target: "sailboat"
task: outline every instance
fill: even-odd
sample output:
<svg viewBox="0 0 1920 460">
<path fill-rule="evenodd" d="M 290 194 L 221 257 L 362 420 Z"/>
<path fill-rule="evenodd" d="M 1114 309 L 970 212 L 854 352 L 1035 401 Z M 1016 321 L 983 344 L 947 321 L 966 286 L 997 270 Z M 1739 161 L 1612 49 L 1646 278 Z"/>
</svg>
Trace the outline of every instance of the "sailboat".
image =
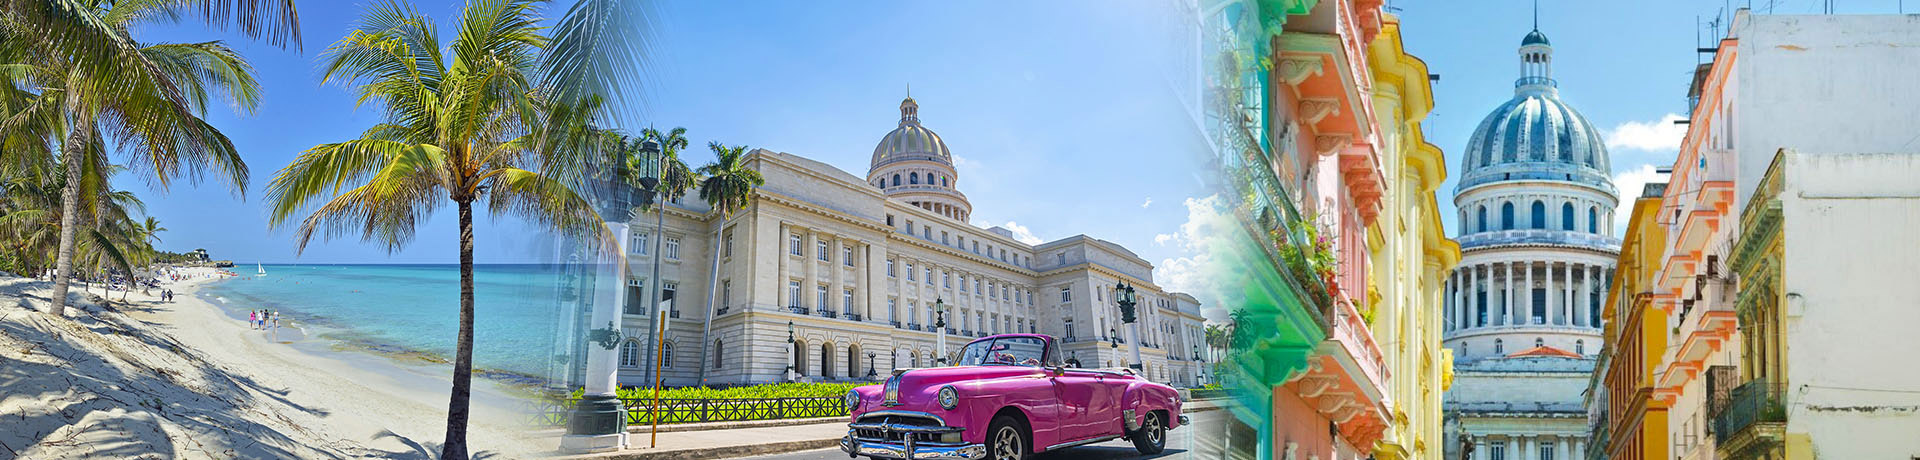
<svg viewBox="0 0 1920 460">
<path fill-rule="evenodd" d="M 264 270 L 263 266 L 259 264 L 256 264 L 257 270 L 257 276 L 265 276 L 268 274 Z"/>
</svg>

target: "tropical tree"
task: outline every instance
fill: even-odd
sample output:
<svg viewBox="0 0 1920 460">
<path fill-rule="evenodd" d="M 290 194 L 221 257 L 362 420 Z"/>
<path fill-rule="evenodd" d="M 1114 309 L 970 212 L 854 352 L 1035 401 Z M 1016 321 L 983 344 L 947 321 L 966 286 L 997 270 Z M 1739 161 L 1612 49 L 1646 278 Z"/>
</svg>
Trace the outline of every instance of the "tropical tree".
<svg viewBox="0 0 1920 460">
<path fill-rule="evenodd" d="M 712 343 L 710 337 L 711 325 L 716 309 L 714 304 L 717 296 L 723 232 L 733 214 L 745 208 L 752 201 L 754 190 L 765 183 L 759 171 L 746 166 L 743 161 L 746 151 L 746 146 L 727 146 L 717 142 L 710 142 L 709 147 L 716 155 L 715 161 L 700 168 L 699 173 L 705 176 L 700 185 L 699 196 L 721 215 L 714 227 L 712 239 L 714 245 L 709 280 L 714 280 L 710 285 L 701 343 L 701 354 L 699 380 L 704 385 L 708 359 Z"/>
<path fill-rule="evenodd" d="M 555 78 L 548 60 L 579 54 L 580 43 L 542 37 L 538 6 L 545 2 L 530 0 L 477 0 L 464 7 L 450 43 L 441 45 L 433 21 L 405 3 L 389 0 L 374 4 L 351 33 L 328 47 L 323 58 L 323 82 L 350 86 L 362 104 L 376 104 L 385 118 L 356 138 L 312 147 L 276 174 L 269 187 L 269 224 L 278 228 L 311 207 L 296 229 L 299 251 L 319 232 L 325 239 L 350 231 L 395 251 L 412 241 L 417 225 L 450 201 L 458 214 L 459 282 L 459 321 L 443 458 L 466 460 L 473 345 L 474 304 L 473 269 L 473 205 L 482 204 L 495 216 L 516 216 L 572 235 L 585 235 L 605 249 L 612 246 L 592 205 L 573 190 L 582 185 L 588 158 L 598 158 L 607 132 L 585 122 L 595 116 L 598 98 L 575 93 L 571 82 L 595 80 L 590 76 Z M 556 81 L 567 85 L 550 87 L 541 84 Z"/>
<path fill-rule="evenodd" d="M 218 0 L 129 1 L 89 0 L 0 0 L 0 62 L 12 91 L 33 94 L 0 122 L 0 132 L 10 132 L 57 115 L 63 122 L 58 154 L 69 178 L 80 178 L 85 165 L 96 162 L 83 156 L 108 154 L 103 139 L 112 139 L 129 158 L 127 163 L 154 185 L 163 189 L 183 173 L 195 182 L 209 170 L 243 194 L 247 180 L 247 168 L 229 139 L 201 118 L 210 102 L 221 98 L 246 114 L 255 109 L 259 92 L 249 64 L 221 42 L 144 44 L 131 35 L 139 26 L 179 21 L 185 15 L 197 15 L 214 27 L 236 26 L 247 37 L 265 36 L 276 46 L 299 42 L 298 22 L 291 0 L 242 1 Z M 67 180 L 63 192 L 52 314 L 62 316 L 81 236 L 81 180 Z"/>
</svg>

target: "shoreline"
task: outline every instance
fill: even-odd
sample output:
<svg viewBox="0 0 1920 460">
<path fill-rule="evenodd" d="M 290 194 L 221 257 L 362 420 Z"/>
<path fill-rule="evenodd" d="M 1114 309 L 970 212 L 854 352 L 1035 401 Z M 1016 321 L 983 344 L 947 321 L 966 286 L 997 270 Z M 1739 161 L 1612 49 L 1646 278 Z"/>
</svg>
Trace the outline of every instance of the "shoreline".
<svg viewBox="0 0 1920 460">
<path fill-rule="evenodd" d="M 301 348 L 306 351 L 318 355 L 345 353 L 385 358 L 400 366 L 423 365 L 451 366 L 451 358 L 439 353 L 380 340 L 371 335 L 353 331 L 329 318 L 287 309 L 281 311 L 283 317 L 280 334 L 286 334 L 286 329 L 294 329 L 300 337 L 290 340 L 282 339 L 277 343 Z M 517 390 L 535 390 L 546 388 L 551 381 L 539 375 L 475 365 L 473 369 L 474 380 L 486 380 Z M 182 292 L 222 312 L 237 323 L 246 324 L 246 309 L 240 308 L 242 303 L 201 289 L 228 280 L 214 279 L 197 284 L 190 290 L 176 291 L 176 300 Z"/>
<path fill-rule="evenodd" d="M 209 283 L 225 279 L 209 268 L 187 268 L 190 279 L 160 285 L 176 294 L 173 302 L 157 302 L 157 296 L 131 292 L 123 303 L 117 290 L 105 302 L 75 286 L 75 305 L 64 322 L 43 312 L 50 283 L 6 276 L 0 282 L 21 308 L 0 310 L 0 341 L 15 339 L 75 349 L 67 352 L 23 356 L 21 360 L 61 358 L 35 374 L 21 377 L 0 398 L 0 434 L 8 450 L 28 456 L 89 457 L 102 455 L 97 443 L 70 444 L 56 436 L 65 432 L 142 438 L 143 443 L 170 446 L 178 457 L 223 458 L 242 452 L 243 457 L 393 458 L 418 456 L 422 448 L 435 451 L 444 434 L 452 366 L 423 360 L 399 360 L 383 354 L 341 349 L 313 334 L 287 344 L 269 338 L 266 332 L 248 327 L 244 316 L 233 318 L 229 309 L 196 295 Z M 470 452 L 488 452 L 511 458 L 542 455 L 544 442 L 528 436 L 527 402 L 507 385 L 489 378 L 475 378 L 469 410 L 468 440 Z M 61 384 L 96 373 L 126 373 L 128 369 L 162 377 L 125 382 L 99 381 L 74 404 L 73 389 L 59 397 Z M 205 430 L 180 434 L 164 429 L 135 429 L 126 420 L 157 419 L 161 427 L 184 425 Z M 206 427 L 202 417 L 175 414 L 216 410 L 230 426 Z M 111 396 L 130 386 L 156 387 L 139 393 L 163 395 L 154 400 Z M 181 376 L 210 376 L 222 391 L 210 395 L 198 382 L 180 382 Z M 40 377 L 38 400 L 25 382 Z M 82 420 L 70 415 L 81 404 L 87 405 Z M 109 327 L 75 327 L 104 321 Z M 82 369 L 112 364 L 108 369 Z"/>
</svg>

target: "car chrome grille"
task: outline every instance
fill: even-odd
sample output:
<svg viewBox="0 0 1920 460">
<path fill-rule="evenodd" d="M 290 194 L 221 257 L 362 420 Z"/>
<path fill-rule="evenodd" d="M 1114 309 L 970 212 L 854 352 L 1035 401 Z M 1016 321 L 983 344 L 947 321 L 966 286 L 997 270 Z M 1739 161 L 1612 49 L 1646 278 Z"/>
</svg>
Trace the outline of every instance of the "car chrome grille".
<svg viewBox="0 0 1920 460">
<path fill-rule="evenodd" d="M 882 405 L 889 406 L 895 406 L 899 405 L 898 399 L 899 391 L 900 377 L 896 375 L 889 378 L 885 383 L 883 397 Z"/>
<path fill-rule="evenodd" d="M 900 431 L 854 428 L 855 437 L 865 441 L 872 441 L 892 443 L 904 443 L 907 437 L 911 436 L 915 444 L 932 443 L 940 443 L 941 433 L 909 433 Z M 941 427 L 941 422 L 933 418 L 907 415 L 881 415 L 861 418 L 858 423 L 863 424 L 878 424 L 904 426 Z"/>
</svg>

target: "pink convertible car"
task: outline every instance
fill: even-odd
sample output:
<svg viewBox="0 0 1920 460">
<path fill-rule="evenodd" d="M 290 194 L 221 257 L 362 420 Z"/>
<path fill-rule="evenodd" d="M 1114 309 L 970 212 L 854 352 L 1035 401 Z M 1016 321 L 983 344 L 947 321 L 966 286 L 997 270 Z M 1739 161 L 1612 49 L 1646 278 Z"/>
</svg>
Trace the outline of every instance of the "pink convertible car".
<svg viewBox="0 0 1920 460">
<path fill-rule="evenodd" d="M 1019 460 L 1036 453 L 1122 438 L 1129 439 L 1142 454 L 1159 454 L 1164 448 L 1166 431 L 1186 423 L 1178 393 L 1171 387 L 1142 379 L 1125 370 L 1116 371 L 1067 368 L 1052 337 L 1032 334 L 1005 334 L 976 339 L 963 348 L 956 367 L 898 370 L 882 385 L 868 385 L 851 390 L 844 399 L 850 410 L 849 432 L 840 445 L 850 456 L 892 459 Z"/>
</svg>

